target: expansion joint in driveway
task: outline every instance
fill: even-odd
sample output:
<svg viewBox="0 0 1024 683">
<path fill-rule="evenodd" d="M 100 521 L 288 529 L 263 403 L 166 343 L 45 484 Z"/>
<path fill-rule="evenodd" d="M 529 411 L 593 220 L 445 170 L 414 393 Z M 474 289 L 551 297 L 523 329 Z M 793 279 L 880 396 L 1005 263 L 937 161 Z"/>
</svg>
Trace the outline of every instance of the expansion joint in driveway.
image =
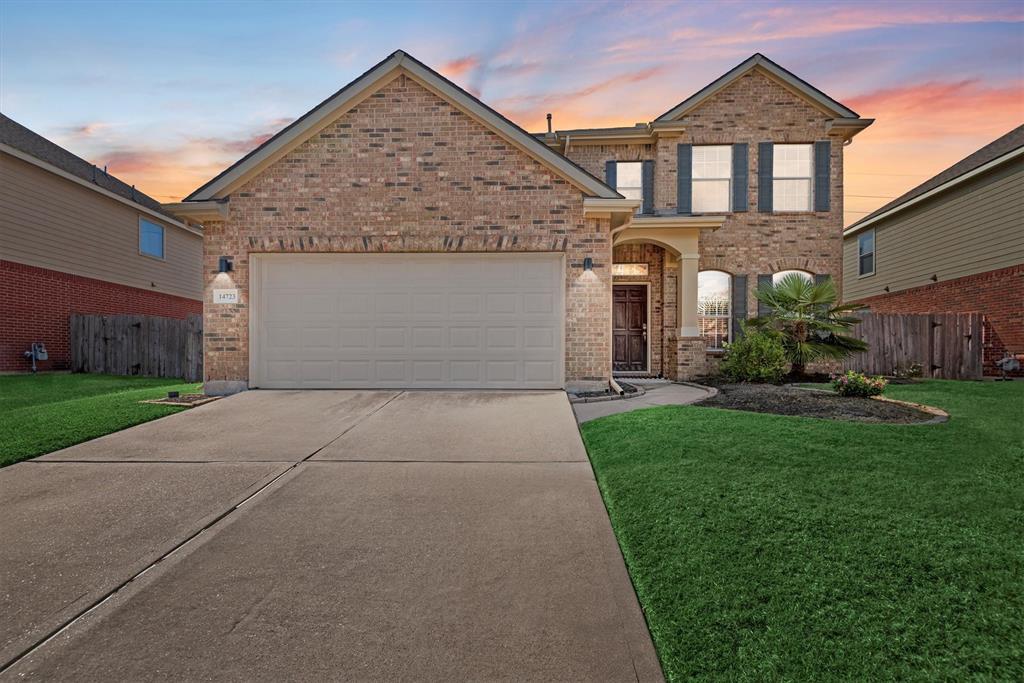
<svg viewBox="0 0 1024 683">
<path fill-rule="evenodd" d="M 213 527 L 262 494 L 285 477 L 294 472 L 296 468 L 339 439 L 364 420 L 381 410 L 404 392 L 399 392 L 346 428 L 340 433 L 301 459 L 294 462 L 245 498 L 216 515 L 195 531 L 188 535 L 135 574 L 118 584 L 50 631 L 39 640 L 26 648 L 6 662 L 0 665 L 0 675 L 65 631 L 78 621 L 97 609 L 140 578 L 183 549 Z M 163 461 L 184 464 L 207 464 L 207 461 Z M 120 464 L 131 464 L 131 461 L 99 461 Z M 98 461 L 80 461 L 96 465 Z M 138 464 L 162 464 L 145 461 Z M 72 460 L 67 461 L 47 461 L 51 462 L 79 462 Z M 239 461 L 231 461 L 234 465 Z"/>
</svg>

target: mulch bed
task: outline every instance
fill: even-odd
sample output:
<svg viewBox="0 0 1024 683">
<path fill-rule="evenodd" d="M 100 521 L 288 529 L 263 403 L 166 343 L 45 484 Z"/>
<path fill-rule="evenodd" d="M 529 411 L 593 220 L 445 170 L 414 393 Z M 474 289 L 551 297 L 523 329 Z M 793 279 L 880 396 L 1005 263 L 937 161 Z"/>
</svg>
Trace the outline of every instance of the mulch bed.
<svg viewBox="0 0 1024 683">
<path fill-rule="evenodd" d="M 220 396 L 207 396 L 203 394 L 182 394 L 174 398 L 166 397 L 141 401 L 143 403 L 174 405 L 193 407 L 217 400 Z"/>
<path fill-rule="evenodd" d="M 574 399 L 613 398 L 619 398 L 609 388 L 596 391 L 584 391 L 571 393 L 571 398 Z M 637 393 L 639 389 L 635 386 L 623 381 L 617 382 L 626 396 Z"/>
<path fill-rule="evenodd" d="M 901 404 L 864 398 L 842 397 L 828 392 L 765 384 L 719 384 L 711 382 L 720 391 L 716 396 L 700 401 L 696 405 L 764 413 L 872 423 L 913 424 L 932 420 L 935 416 Z"/>
</svg>

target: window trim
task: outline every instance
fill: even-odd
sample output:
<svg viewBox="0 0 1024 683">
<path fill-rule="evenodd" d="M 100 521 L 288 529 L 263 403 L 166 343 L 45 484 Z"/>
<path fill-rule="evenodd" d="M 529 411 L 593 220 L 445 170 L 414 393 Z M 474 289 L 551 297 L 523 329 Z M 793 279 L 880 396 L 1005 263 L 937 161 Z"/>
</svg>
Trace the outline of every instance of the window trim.
<svg viewBox="0 0 1024 683">
<path fill-rule="evenodd" d="M 726 332 L 724 343 L 731 343 L 733 340 L 732 336 L 733 302 L 733 277 L 731 273 L 725 271 L 714 269 L 706 269 L 698 272 L 698 325 L 702 331 L 701 337 L 703 338 L 703 332 L 701 323 L 702 319 L 707 318 L 722 320 L 726 320 Z M 728 283 L 728 292 L 726 297 L 727 307 L 727 313 L 724 315 L 712 315 L 708 316 L 700 314 L 699 310 L 700 306 L 700 289 L 699 278 L 701 273 L 721 273 L 726 276 Z M 717 347 L 708 345 L 705 339 L 705 352 L 722 352 L 725 350 L 724 346 Z"/>
<path fill-rule="evenodd" d="M 166 261 L 166 227 L 162 224 L 139 215 L 138 220 L 138 229 L 137 236 L 138 242 L 137 246 L 139 255 L 145 257 L 153 259 L 161 262 Z M 142 231 L 144 222 L 156 226 L 160 228 L 161 243 L 160 256 L 143 251 L 142 244 Z"/>
<path fill-rule="evenodd" d="M 733 174 L 733 146 L 729 144 L 693 144 L 691 147 L 690 176 L 691 214 L 696 215 L 716 215 L 733 213 L 733 204 L 732 200 L 734 179 Z M 696 178 L 694 174 L 695 155 L 693 151 L 702 147 L 722 147 L 728 149 L 729 156 L 727 177 L 705 178 Z M 727 181 L 726 208 L 722 210 L 704 211 L 697 211 L 695 207 L 695 189 L 698 182 L 718 182 Z"/>
<path fill-rule="evenodd" d="M 857 238 L 858 279 L 874 276 L 877 271 L 877 238 L 875 229 L 871 228 L 860 233 Z M 865 273 L 861 273 L 861 261 L 864 255 L 861 251 L 861 243 L 862 239 L 870 234 L 872 243 L 872 249 L 870 253 L 872 257 L 872 271 Z"/>
<path fill-rule="evenodd" d="M 814 282 L 814 273 L 798 268 L 790 268 L 780 271 L 776 271 L 771 274 L 773 286 L 782 280 L 778 276 L 785 274 L 796 273 L 801 274 L 806 276 L 806 281 L 812 285 Z"/>
<path fill-rule="evenodd" d="M 815 151 L 813 142 L 804 143 L 792 142 L 785 143 L 773 143 L 772 161 L 773 165 L 772 174 L 772 214 L 797 214 L 814 213 L 815 199 Z M 777 158 L 776 154 L 778 147 L 788 147 L 802 146 L 810 149 L 810 176 L 775 176 L 774 165 Z M 776 209 L 778 193 L 776 191 L 775 180 L 807 180 L 809 189 L 807 209 L 790 209 L 780 210 Z"/>
</svg>

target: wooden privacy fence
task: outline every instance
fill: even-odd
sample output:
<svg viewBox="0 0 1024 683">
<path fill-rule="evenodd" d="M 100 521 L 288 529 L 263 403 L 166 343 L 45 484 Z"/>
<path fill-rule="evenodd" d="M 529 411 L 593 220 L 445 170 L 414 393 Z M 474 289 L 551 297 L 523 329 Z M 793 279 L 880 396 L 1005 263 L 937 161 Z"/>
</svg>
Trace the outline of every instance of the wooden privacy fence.
<svg viewBox="0 0 1024 683">
<path fill-rule="evenodd" d="M 70 318 L 70 334 L 72 371 L 78 372 L 182 378 L 190 382 L 202 380 L 203 343 L 202 338 L 202 315 L 192 315 L 185 319 L 137 315 L 92 315 L 72 314 Z"/>
<path fill-rule="evenodd" d="M 923 377 L 954 379 L 980 379 L 982 375 L 982 315 L 978 313 L 887 314 L 866 312 L 856 314 L 863 320 L 851 333 L 870 344 L 869 351 L 853 355 L 843 363 L 844 370 L 851 369 L 871 374 L 889 375 L 897 368 L 906 368 L 915 363 L 921 364 Z"/>
</svg>

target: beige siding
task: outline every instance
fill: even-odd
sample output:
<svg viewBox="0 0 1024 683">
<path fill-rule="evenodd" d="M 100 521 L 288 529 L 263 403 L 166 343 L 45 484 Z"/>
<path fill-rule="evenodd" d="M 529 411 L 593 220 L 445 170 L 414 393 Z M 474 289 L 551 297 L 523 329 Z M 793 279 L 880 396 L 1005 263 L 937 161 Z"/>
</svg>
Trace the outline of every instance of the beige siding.
<svg viewBox="0 0 1024 683">
<path fill-rule="evenodd" d="M 138 250 L 138 223 L 141 213 L 129 206 L 12 156 L 0 152 L 0 259 L 194 299 L 202 299 L 202 237 L 148 215 L 144 217 L 165 226 L 165 259 L 161 260 L 141 255 Z"/>
<path fill-rule="evenodd" d="M 858 277 L 857 233 L 844 240 L 844 300 L 851 301 L 885 293 L 886 286 L 893 292 L 930 284 L 933 275 L 943 281 L 1024 263 L 1024 160 L 1018 159 L 976 177 L 955 188 L 937 195 L 875 224 L 876 259 L 874 276 Z"/>
</svg>

